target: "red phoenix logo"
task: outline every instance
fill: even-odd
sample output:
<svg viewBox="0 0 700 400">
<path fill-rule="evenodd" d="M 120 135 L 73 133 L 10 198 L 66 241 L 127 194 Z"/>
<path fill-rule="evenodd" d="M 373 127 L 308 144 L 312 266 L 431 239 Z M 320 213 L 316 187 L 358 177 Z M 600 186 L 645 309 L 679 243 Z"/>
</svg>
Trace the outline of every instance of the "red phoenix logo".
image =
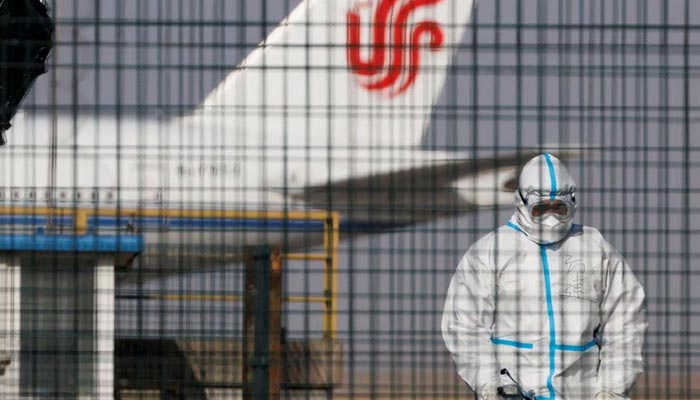
<svg viewBox="0 0 700 400">
<path fill-rule="evenodd" d="M 362 57 L 361 28 L 361 17 L 358 9 L 369 4 L 365 2 L 359 4 L 347 13 L 347 61 L 353 73 L 360 77 L 359 84 L 370 91 L 381 91 L 388 90 L 388 95 L 392 97 L 402 93 L 412 86 L 416 79 L 420 68 L 421 40 L 427 36 L 430 51 L 439 51 L 443 44 L 444 36 L 440 24 L 434 21 L 424 21 L 410 25 L 412 31 L 406 32 L 409 26 L 409 19 L 415 11 L 422 7 L 433 6 L 444 0 L 411 0 L 407 1 L 393 0 L 380 0 L 375 10 L 371 27 L 371 51 L 368 58 Z M 403 3 L 395 13 L 398 3 Z"/>
</svg>

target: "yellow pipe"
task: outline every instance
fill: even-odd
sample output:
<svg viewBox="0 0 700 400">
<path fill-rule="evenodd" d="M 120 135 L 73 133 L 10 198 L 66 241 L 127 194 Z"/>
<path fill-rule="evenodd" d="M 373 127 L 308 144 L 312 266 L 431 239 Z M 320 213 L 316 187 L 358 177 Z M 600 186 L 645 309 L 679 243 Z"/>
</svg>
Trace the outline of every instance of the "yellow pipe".
<svg viewBox="0 0 700 400">
<path fill-rule="evenodd" d="M 17 206 L 5 206 L 0 208 L 0 215 L 28 215 L 51 216 L 62 216 L 69 215 L 74 213 L 74 209 L 64 208 L 34 207 Z"/>
<path fill-rule="evenodd" d="M 331 279 L 330 268 L 330 261 L 326 256 L 324 264 L 324 288 L 325 308 L 323 326 L 323 334 L 324 338 L 328 338 L 332 337 L 332 329 L 331 325 L 332 315 L 332 302 L 330 296 Z M 329 227 L 328 218 L 324 222 L 324 228 L 323 245 L 327 257 L 329 253 L 328 251 L 331 243 L 331 239 L 329 235 Z"/>
<path fill-rule="evenodd" d="M 191 295 L 146 295 L 150 299 L 158 300 L 175 301 L 205 301 L 228 302 L 239 302 L 243 300 L 243 296 L 235 295 L 198 295 L 195 294 Z"/>
<path fill-rule="evenodd" d="M 333 212 L 329 212 L 324 224 L 325 228 L 324 243 L 324 247 L 326 251 L 326 267 L 324 289 L 324 295 L 326 298 L 326 312 L 324 318 L 324 336 L 331 339 L 335 338 L 337 333 L 337 250 L 339 239 L 339 218 L 338 213 Z"/>
<path fill-rule="evenodd" d="M 278 211 L 272 210 L 268 211 L 248 210 L 206 210 L 184 209 L 125 209 L 99 209 L 92 215 L 103 216 L 129 216 L 152 217 L 191 218 L 221 218 L 232 219 L 236 218 L 241 219 L 267 219 L 320 220 L 324 218 L 326 213 L 321 211 Z"/>
<path fill-rule="evenodd" d="M 300 296 L 291 296 L 284 299 L 288 302 L 305 303 L 318 303 L 323 304 L 326 302 L 326 298 L 323 296 L 310 296 L 306 297 Z"/>
<path fill-rule="evenodd" d="M 189 294 L 185 295 L 167 294 L 151 294 L 149 295 L 143 295 L 143 298 L 151 300 L 180 301 L 201 301 L 224 302 L 239 302 L 244 300 L 244 297 L 239 295 L 205 295 Z M 327 299 L 321 296 L 310 296 L 306 297 L 302 296 L 289 296 L 284 298 L 285 302 L 298 303 L 317 303 L 324 304 Z"/>
<path fill-rule="evenodd" d="M 328 256 L 325 254 L 318 254 L 294 253 L 290 253 L 283 256 L 289 260 L 297 260 L 320 261 L 326 261 Z"/>
<path fill-rule="evenodd" d="M 76 211 L 75 224 L 75 228 L 78 234 L 83 234 L 87 233 L 88 221 L 88 214 L 87 210 L 80 209 Z"/>
<path fill-rule="evenodd" d="M 34 215 L 49 216 L 58 215 L 63 216 L 70 215 L 103 216 L 122 216 L 127 217 L 131 216 L 152 217 L 191 218 L 215 218 L 268 219 L 317 220 L 323 220 L 327 218 L 327 211 L 280 211 L 272 210 L 268 211 L 250 210 L 211 210 L 179 209 L 158 209 L 146 208 L 142 209 L 122 208 L 118 209 L 114 208 L 59 208 L 16 206 L 0 207 L 0 215 Z"/>
<path fill-rule="evenodd" d="M 330 256 L 332 281 L 331 290 L 331 317 L 330 328 L 331 326 L 330 338 L 335 340 L 337 333 L 337 310 L 338 288 L 338 249 L 340 238 L 340 231 L 339 227 L 340 223 L 340 218 L 337 212 L 332 213 L 331 233 L 332 237 L 331 241 Z"/>
</svg>

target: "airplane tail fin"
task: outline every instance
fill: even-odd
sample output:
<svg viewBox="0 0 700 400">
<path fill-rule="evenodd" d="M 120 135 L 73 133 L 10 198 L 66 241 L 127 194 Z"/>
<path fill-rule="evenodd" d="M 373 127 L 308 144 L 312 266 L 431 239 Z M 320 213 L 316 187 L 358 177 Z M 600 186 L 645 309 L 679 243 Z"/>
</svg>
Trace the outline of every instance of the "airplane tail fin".
<svg viewBox="0 0 700 400">
<path fill-rule="evenodd" d="M 220 115 L 237 129 L 233 131 L 245 136 L 245 144 L 282 142 L 280 134 L 295 138 L 293 145 L 342 147 L 419 146 L 433 106 L 442 90 L 455 48 L 459 44 L 472 12 L 473 0 L 305 0 L 217 87 L 202 102 L 199 113 Z"/>
</svg>

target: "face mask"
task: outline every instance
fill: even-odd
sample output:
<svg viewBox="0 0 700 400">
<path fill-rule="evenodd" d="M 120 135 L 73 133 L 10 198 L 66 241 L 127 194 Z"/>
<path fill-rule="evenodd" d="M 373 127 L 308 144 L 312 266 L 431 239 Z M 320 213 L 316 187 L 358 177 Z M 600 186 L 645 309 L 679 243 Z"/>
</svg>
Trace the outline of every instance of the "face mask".
<svg viewBox="0 0 700 400">
<path fill-rule="evenodd" d="M 553 198 L 550 196 L 543 196 L 536 193 L 532 193 L 526 197 L 522 195 L 522 192 L 518 191 L 520 198 L 519 200 L 526 205 L 533 220 L 540 221 L 548 215 L 553 215 L 559 219 L 564 220 L 572 218 L 575 213 L 577 208 L 574 193 L 570 193 L 563 195 L 558 195 Z"/>
<path fill-rule="evenodd" d="M 567 237 L 573 225 L 573 219 L 578 206 L 575 197 L 576 187 L 572 178 L 566 169 L 557 158 L 549 154 L 543 154 L 532 159 L 524 166 L 519 179 L 518 188 L 515 192 L 516 210 L 513 219 L 529 239 L 539 244 L 547 244 L 559 242 Z"/>
<path fill-rule="evenodd" d="M 526 205 L 522 204 L 517 207 L 516 212 L 516 222 L 529 238 L 539 244 L 546 244 L 559 242 L 567 236 L 573 225 L 573 215 L 569 218 L 560 219 L 554 215 L 548 214 L 542 218 L 538 218 L 537 221 L 532 217 Z"/>
</svg>

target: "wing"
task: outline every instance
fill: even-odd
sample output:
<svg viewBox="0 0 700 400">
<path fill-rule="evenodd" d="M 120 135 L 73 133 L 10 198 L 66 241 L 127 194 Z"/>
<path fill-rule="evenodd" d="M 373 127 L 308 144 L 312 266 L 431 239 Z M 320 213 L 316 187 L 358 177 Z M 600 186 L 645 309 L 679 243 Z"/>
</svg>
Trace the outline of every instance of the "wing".
<svg viewBox="0 0 700 400">
<path fill-rule="evenodd" d="M 418 223 L 439 217 L 472 211 L 479 208 L 513 204 L 513 192 L 516 188 L 520 168 L 525 162 L 539 153 L 539 151 L 527 151 L 489 158 L 471 159 L 462 158 L 434 159 L 406 168 L 337 181 L 324 185 L 307 187 L 293 196 L 311 208 L 332 209 L 340 212 L 345 230 L 363 231 L 374 231 Z M 559 159 L 571 158 L 576 152 L 557 152 Z"/>
</svg>

